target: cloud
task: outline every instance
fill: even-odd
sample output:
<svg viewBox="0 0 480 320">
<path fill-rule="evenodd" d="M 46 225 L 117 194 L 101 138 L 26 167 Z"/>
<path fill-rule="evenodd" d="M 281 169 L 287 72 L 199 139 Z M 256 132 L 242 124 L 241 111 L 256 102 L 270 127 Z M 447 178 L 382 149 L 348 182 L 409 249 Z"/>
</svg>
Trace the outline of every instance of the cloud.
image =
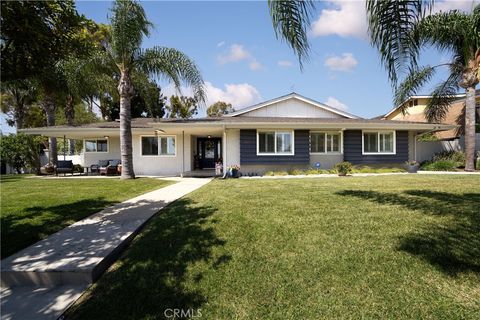
<svg viewBox="0 0 480 320">
<path fill-rule="evenodd" d="M 243 60 L 251 58 L 251 56 L 250 52 L 245 49 L 244 49 L 243 45 L 237 44 L 232 44 L 229 49 L 227 53 L 218 56 L 218 61 L 220 64 L 224 64 L 233 62 L 237 62 Z"/>
<path fill-rule="evenodd" d="M 282 60 L 278 61 L 278 66 L 283 67 L 290 67 L 294 64 L 291 61 L 287 60 Z"/>
<path fill-rule="evenodd" d="M 220 41 L 222 42 L 217 43 L 217 47 L 221 47 L 225 45 L 225 41 Z"/>
<path fill-rule="evenodd" d="M 250 69 L 254 71 L 260 70 L 264 68 L 264 66 L 256 60 L 255 59 L 251 61 L 249 65 Z"/>
<path fill-rule="evenodd" d="M 352 53 L 344 53 L 340 56 L 333 56 L 326 59 L 324 63 L 325 66 L 334 71 L 344 71 L 346 72 L 351 71 L 355 68 L 358 63 L 358 62 L 355 58 Z"/>
<path fill-rule="evenodd" d="M 326 3 L 329 8 L 321 10 L 320 14 L 317 20 L 314 21 L 311 26 L 313 36 L 318 37 L 332 35 L 337 35 L 343 37 L 347 37 L 351 36 L 366 39 L 367 37 L 367 23 L 366 16 L 365 1 L 348 1 L 334 0 L 326 2 Z"/>
<path fill-rule="evenodd" d="M 233 107 L 237 109 L 251 105 L 261 101 L 261 96 L 258 90 L 252 85 L 247 83 L 229 84 L 225 84 L 223 88 L 215 87 L 211 82 L 205 81 L 205 89 L 207 96 L 206 106 L 208 106 L 218 101 L 222 101 L 231 103 Z M 165 96 L 169 97 L 172 95 L 184 94 L 182 95 L 192 96 L 192 92 L 190 88 L 181 87 L 181 93 L 178 92 L 172 84 L 162 87 L 162 91 Z"/>
<path fill-rule="evenodd" d="M 348 106 L 336 99 L 337 98 L 332 97 L 328 97 L 326 101 L 324 102 L 325 104 L 335 108 L 341 110 L 345 111 L 348 110 Z"/>
</svg>

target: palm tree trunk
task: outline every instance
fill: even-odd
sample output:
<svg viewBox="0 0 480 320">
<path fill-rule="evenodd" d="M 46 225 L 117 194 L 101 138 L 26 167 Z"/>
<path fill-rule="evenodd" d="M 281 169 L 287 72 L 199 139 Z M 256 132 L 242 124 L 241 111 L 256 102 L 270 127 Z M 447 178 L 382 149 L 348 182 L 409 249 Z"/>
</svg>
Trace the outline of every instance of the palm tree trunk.
<svg viewBox="0 0 480 320">
<path fill-rule="evenodd" d="M 466 96 L 465 119 L 465 159 L 466 157 L 465 171 L 474 171 L 475 147 L 475 108 L 476 104 L 475 97 L 475 86 L 466 88 Z"/>
<path fill-rule="evenodd" d="M 120 144 L 122 168 L 121 179 L 134 179 L 135 177 L 133 165 L 132 148 L 131 116 L 131 98 L 133 94 L 133 87 L 128 70 L 121 70 L 121 76 L 118 88 L 118 90 L 120 97 Z"/>
<path fill-rule="evenodd" d="M 69 94 L 67 97 L 66 105 L 64 110 L 65 114 L 66 120 L 67 125 L 72 126 L 73 126 L 74 122 L 75 111 L 74 108 L 74 100 L 73 96 Z M 75 141 L 73 139 L 69 139 L 69 153 L 70 155 L 74 154 L 75 145 Z"/>
<path fill-rule="evenodd" d="M 47 126 L 55 126 L 55 111 L 56 107 L 55 105 L 55 101 L 51 94 L 47 93 L 45 96 L 43 103 L 43 108 L 46 114 L 47 122 Z M 54 164 L 58 163 L 57 162 L 57 141 L 55 137 L 49 137 L 49 161 Z"/>
</svg>

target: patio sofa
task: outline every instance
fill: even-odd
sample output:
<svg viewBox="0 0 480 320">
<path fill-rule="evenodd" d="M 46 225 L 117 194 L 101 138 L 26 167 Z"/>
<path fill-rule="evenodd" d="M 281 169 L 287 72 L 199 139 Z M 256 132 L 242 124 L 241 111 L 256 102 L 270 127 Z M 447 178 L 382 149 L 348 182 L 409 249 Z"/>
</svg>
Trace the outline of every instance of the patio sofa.
<svg viewBox="0 0 480 320">
<path fill-rule="evenodd" d="M 69 173 L 73 175 L 74 169 L 73 163 L 72 160 L 58 160 L 56 165 L 54 167 L 54 171 L 57 176 L 58 176 L 59 173 L 63 173 L 64 175 L 67 173 Z"/>
<path fill-rule="evenodd" d="M 100 160 L 99 159 L 98 164 L 91 165 L 90 169 L 92 173 L 97 173 L 101 175 L 114 175 L 119 173 L 118 171 L 118 167 L 121 163 L 121 161 L 119 160 Z"/>
</svg>

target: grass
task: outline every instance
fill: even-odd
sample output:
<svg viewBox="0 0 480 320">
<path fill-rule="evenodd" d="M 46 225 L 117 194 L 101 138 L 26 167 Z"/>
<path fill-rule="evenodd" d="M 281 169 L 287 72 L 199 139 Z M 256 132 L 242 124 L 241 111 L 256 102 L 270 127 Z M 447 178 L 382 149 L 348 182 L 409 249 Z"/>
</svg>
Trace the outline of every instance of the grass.
<svg viewBox="0 0 480 320">
<path fill-rule="evenodd" d="M 155 216 L 123 255 L 68 313 L 68 319 L 165 319 L 165 309 L 176 308 L 200 310 L 204 319 L 346 319 L 350 318 L 409 319 L 480 319 L 480 176 L 404 175 L 396 176 L 274 180 L 218 180 L 177 201 Z"/>
<path fill-rule="evenodd" d="M 1 227 L 1 258 L 6 257 L 56 232 L 77 221 L 103 209 L 108 206 L 129 199 L 146 192 L 166 186 L 169 182 L 156 179 L 144 178 L 125 181 L 118 179 L 82 179 L 78 178 L 54 179 L 40 179 L 17 175 L 11 176 L 2 176 L 0 181 L 1 195 L 0 215 Z"/>
</svg>

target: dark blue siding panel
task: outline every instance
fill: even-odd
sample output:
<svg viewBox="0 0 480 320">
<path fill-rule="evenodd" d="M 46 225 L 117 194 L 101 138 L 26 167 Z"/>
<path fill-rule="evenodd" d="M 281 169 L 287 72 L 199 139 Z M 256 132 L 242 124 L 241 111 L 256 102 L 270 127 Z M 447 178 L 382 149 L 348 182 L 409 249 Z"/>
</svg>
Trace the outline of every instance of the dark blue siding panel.
<svg viewBox="0 0 480 320">
<path fill-rule="evenodd" d="M 309 164 L 309 130 L 294 130 L 294 134 L 295 154 L 291 156 L 257 156 L 256 151 L 256 129 L 242 129 L 240 132 L 240 163 L 245 165 L 250 164 Z"/>
<path fill-rule="evenodd" d="M 408 131 L 396 131 L 396 154 L 392 155 L 362 155 L 362 130 L 348 130 L 344 132 L 344 160 L 356 164 L 371 164 L 394 163 L 400 163 L 408 160 Z"/>
</svg>

